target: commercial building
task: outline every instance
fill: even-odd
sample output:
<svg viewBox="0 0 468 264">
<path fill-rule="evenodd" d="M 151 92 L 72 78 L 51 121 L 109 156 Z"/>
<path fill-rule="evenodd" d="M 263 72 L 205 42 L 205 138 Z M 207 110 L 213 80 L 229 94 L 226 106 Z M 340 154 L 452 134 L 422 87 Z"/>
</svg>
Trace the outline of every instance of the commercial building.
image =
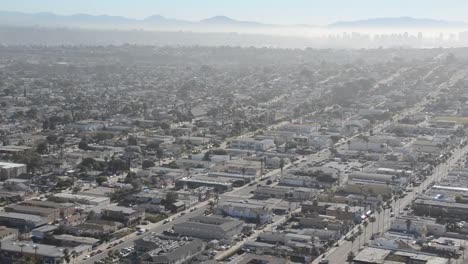
<svg viewBox="0 0 468 264">
<path fill-rule="evenodd" d="M 438 200 L 420 199 L 416 199 L 413 204 L 413 208 L 416 215 L 426 215 L 432 217 L 444 217 L 448 215 L 453 219 L 468 220 L 468 204 L 457 203 L 455 202 Z"/>
<path fill-rule="evenodd" d="M 110 202 L 110 198 L 106 197 L 97 197 L 84 195 L 80 195 L 67 193 L 58 193 L 51 197 L 52 200 L 59 202 L 65 202 L 78 203 L 86 205 L 90 205 L 101 206 L 108 205 Z"/>
<path fill-rule="evenodd" d="M 262 171 L 262 166 L 260 161 L 250 160 L 239 159 L 235 160 L 231 160 L 227 162 L 226 161 L 225 167 L 227 172 L 229 173 L 233 173 L 237 174 L 246 175 L 260 176 L 260 175 Z"/>
<path fill-rule="evenodd" d="M 224 202 L 220 204 L 217 208 L 217 214 L 222 215 L 230 216 L 235 218 L 244 219 L 251 222 L 262 224 L 268 222 L 272 219 L 272 213 L 270 209 L 265 207 L 267 206 L 263 203 L 255 203 L 257 204 L 249 203 L 244 203 L 240 201 L 239 202 L 233 201 L 227 201 L 229 202 Z"/>
<path fill-rule="evenodd" d="M 27 200 L 29 201 L 24 201 L 18 204 L 21 205 L 40 208 L 49 208 L 58 209 L 60 214 L 60 217 L 64 218 L 69 216 L 73 214 L 75 211 L 75 205 L 71 203 L 59 203 L 48 201 Z"/>
<path fill-rule="evenodd" d="M 186 248 L 187 250 L 193 247 L 199 251 L 203 250 L 205 246 L 204 242 L 198 239 L 190 240 L 180 238 L 168 239 L 164 237 L 164 239 L 159 235 L 151 232 L 151 234 L 138 239 L 134 241 L 134 245 L 135 251 L 138 256 L 142 256 L 142 259 L 148 258 L 147 262 L 141 262 L 143 263 L 174 263 L 172 262 L 151 262 L 149 259 L 157 255 L 164 256 L 165 253 L 170 253 L 170 257 L 176 257 L 177 254 L 181 254 L 181 251 L 173 252 L 175 249 L 182 248 L 191 242 L 196 242 Z M 145 256 L 147 257 L 143 256 L 147 253 L 152 253 Z"/>
<path fill-rule="evenodd" d="M 126 224 L 124 225 L 129 225 L 136 224 L 143 220 L 145 216 L 145 211 L 142 209 L 136 209 L 120 206 L 110 206 L 112 207 L 107 207 L 101 210 L 101 215 L 102 219 L 107 220 L 120 222 Z"/>
<path fill-rule="evenodd" d="M 254 190 L 254 197 L 258 199 L 264 199 L 273 198 L 284 199 L 292 201 L 306 201 L 312 199 L 316 193 L 313 189 L 303 188 L 280 187 L 278 186 L 260 186 Z"/>
<path fill-rule="evenodd" d="M 241 257 L 237 258 L 230 262 L 230 263 L 235 264 L 250 264 L 254 263 L 269 264 L 286 264 L 291 263 L 290 260 L 284 258 L 274 257 L 276 256 L 260 255 L 247 253 L 247 254 L 241 256 Z"/>
<path fill-rule="evenodd" d="M 0 223 L 7 226 L 8 227 L 13 227 L 17 228 L 21 231 L 29 231 L 37 227 L 47 224 L 47 220 L 41 217 L 36 215 L 7 212 L 3 212 L 5 213 L 0 213 Z"/>
<path fill-rule="evenodd" d="M 10 178 L 14 178 L 24 173 L 27 173 L 27 166 L 24 164 L 13 163 L 5 162 L 0 162 L 0 180 L 5 180 Z"/>
<path fill-rule="evenodd" d="M 237 235 L 240 234 L 243 226 L 243 222 L 239 220 L 226 218 L 207 216 L 200 216 L 198 217 L 190 218 L 188 221 L 180 223 L 174 225 L 174 232 L 182 236 L 186 236 L 198 238 L 206 240 L 214 240 L 212 239 L 230 241 Z"/>
<path fill-rule="evenodd" d="M 0 250 L 1 260 L 1 264 L 11 264 L 15 263 L 24 257 L 29 257 L 36 260 L 36 263 L 47 264 L 58 264 L 63 263 L 62 259 L 64 255 L 63 252 L 64 248 L 49 245 L 30 243 L 19 241 L 2 241 Z"/>
<path fill-rule="evenodd" d="M 53 236 L 54 240 L 58 242 L 60 246 L 67 247 L 74 247 L 82 245 L 87 245 L 93 247 L 93 246 L 97 246 L 100 241 L 99 239 L 89 237 L 77 236 L 70 235 L 66 234 L 61 234 L 63 235 L 55 235 Z"/>
<path fill-rule="evenodd" d="M 245 138 L 247 139 L 236 139 L 231 141 L 230 144 L 230 148 L 235 149 L 247 150 L 256 152 L 259 151 L 266 151 L 270 149 L 275 147 L 275 144 L 273 140 L 269 139 L 258 140 L 250 138 Z"/>
<path fill-rule="evenodd" d="M 449 263 L 449 259 L 438 257 L 434 255 L 420 252 L 415 252 L 401 251 L 386 249 L 371 247 L 366 247 L 361 251 L 357 254 L 352 263 L 357 264 L 377 264 L 392 263 L 397 264 L 402 263 L 435 264 L 445 264 Z"/>
<path fill-rule="evenodd" d="M 205 243 L 200 240 L 194 240 L 190 241 L 175 241 L 174 243 L 167 245 L 162 245 L 155 249 L 144 254 L 140 258 L 140 264 L 163 264 L 172 263 L 176 264 L 181 263 L 187 263 L 196 256 L 200 254 L 205 247 Z"/>
<path fill-rule="evenodd" d="M 215 191 L 220 192 L 224 192 L 233 189 L 233 182 L 235 182 L 232 178 L 218 177 L 198 176 L 193 177 L 185 177 L 176 181 L 175 185 L 177 189 L 181 189 L 185 187 L 185 186 L 189 188 L 193 189 L 204 186 L 205 187 L 212 187 Z"/>
<path fill-rule="evenodd" d="M 46 219 L 48 223 L 52 223 L 56 221 L 60 218 L 60 212 L 58 209 L 52 208 L 43 208 L 24 205 L 18 204 L 11 204 L 13 205 L 9 205 L 4 208 L 5 212 L 10 212 L 26 214 L 41 216 L 42 218 Z"/>
</svg>

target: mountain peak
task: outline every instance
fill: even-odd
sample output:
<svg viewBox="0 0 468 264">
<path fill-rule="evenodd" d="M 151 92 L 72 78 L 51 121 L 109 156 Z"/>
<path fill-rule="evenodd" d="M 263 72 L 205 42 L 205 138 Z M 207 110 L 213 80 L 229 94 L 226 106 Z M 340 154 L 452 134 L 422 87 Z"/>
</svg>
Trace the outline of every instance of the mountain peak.
<svg viewBox="0 0 468 264">
<path fill-rule="evenodd" d="M 205 23 L 233 23 L 240 22 L 238 21 L 226 16 L 215 16 L 213 17 L 201 20 L 200 22 Z"/>
<path fill-rule="evenodd" d="M 149 21 L 149 20 L 154 21 L 159 21 L 166 20 L 166 18 L 160 15 L 156 14 L 157 15 L 154 15 L 144 18 L 144 20 Z"/>
</svg>

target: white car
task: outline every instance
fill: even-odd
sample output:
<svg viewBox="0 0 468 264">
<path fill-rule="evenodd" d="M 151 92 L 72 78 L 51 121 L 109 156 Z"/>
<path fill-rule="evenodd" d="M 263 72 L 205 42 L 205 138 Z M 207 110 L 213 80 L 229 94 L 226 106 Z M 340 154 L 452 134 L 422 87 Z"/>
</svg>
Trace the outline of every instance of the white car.
<svg viewBox="0 0 468 264">
<path fill-rule="evenodd" d="M 85 260 L 90 258 L 91 256 L 90 255 L 86 255 L 84 258 Z"/>
</svg>

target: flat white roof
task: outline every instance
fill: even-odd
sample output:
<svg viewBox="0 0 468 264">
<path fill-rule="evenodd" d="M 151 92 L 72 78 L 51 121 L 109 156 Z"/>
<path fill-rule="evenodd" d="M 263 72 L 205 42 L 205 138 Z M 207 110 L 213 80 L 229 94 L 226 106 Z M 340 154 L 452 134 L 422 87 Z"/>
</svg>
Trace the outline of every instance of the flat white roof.
<svg viewBox="0 0 468 264">
<path fill-rule="evenodd" d="M 4 162 L 0 162 L 0 167 L 3 168 L 14 168 L 26 166 L 25 164 L 15 163 Z"/>
</svg>

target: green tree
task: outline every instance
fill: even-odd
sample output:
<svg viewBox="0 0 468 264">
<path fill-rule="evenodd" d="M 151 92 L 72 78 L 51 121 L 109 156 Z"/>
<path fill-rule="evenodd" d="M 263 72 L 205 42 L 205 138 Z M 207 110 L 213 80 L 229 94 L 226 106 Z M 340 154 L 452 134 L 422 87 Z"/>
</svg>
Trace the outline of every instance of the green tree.
<svg viewBox="0 0 468 264">
<path fill-rule="evenodd" d="M 84 140 L 80 141 L 78 144 L 78 148 L 84 150 L 89 150 L 89 148 L 88 143 Z"/>
<path fill-rule="evenodd" d="M 156 165 L 155 162 L 154 162 L 150 160 L 144 160 L 142 163 L 142 168 L 145 169 L 152 167 L 154 167 Z"/>
<path fill-rule="evenodd" d="M 136 137 L 130 136 L 129 136 L 127 140 L 127 144 L 130 145 L 138 145 L 138 142 Z"/>
<path fill-rule="evenodd" d="M 94 219 L 95 215 L 95 211 L 92 210 L 88 213 L 87 218 L 89 220 L 90 220 Z"/>
<path fill-rule="evenodd" d="M 48 151 L 48 146 L 46 142 L 41 142 L 37 145 L 36 149 L 37 153 L 42 154 L 46 154 Z"/>
<path fill-rule="evenodd" d="M 166 204 L 172 204 L 176 202 L 178 198 L 178 194 L 174 192 L 170 192 L 166 193 L 166 195 L 165 200 Z"/>
<path fill-rule="evenodd" d="M 111 159 L 108 163 L 109 169 L 114 173 L 118 172 L 119 171 L 126 171 L 128 168 L 127 164 L 124 160 L 120 159 Z"/>
<path fill-rule="evenodd" d="M 25 164 L 27 165 L 27 170 L 31 172 L 33 172 L 38 168 L 43 165 L 43 161 L 41 156 L 36 152 L 30 151 L 26 151 L 26 152 L 14 154 L 13 159 L 14 162 Z"/>
<path fill-rule="evenodd" d="M 162 149 L 160 148 L 159 147 L 156 151 L 156 156 L 159 162 L 159 166 L 161 166 L 161 161 L 164 156 L 164 153 Z"/>
<path fill-rule="evenodd" d="M 96 182 L 99 186 L 103 184 L 102 183 L 109 181 L 107 180 L 109 179 L 105 176 L 100 176 L 96 178 Z"/>
</svg>

